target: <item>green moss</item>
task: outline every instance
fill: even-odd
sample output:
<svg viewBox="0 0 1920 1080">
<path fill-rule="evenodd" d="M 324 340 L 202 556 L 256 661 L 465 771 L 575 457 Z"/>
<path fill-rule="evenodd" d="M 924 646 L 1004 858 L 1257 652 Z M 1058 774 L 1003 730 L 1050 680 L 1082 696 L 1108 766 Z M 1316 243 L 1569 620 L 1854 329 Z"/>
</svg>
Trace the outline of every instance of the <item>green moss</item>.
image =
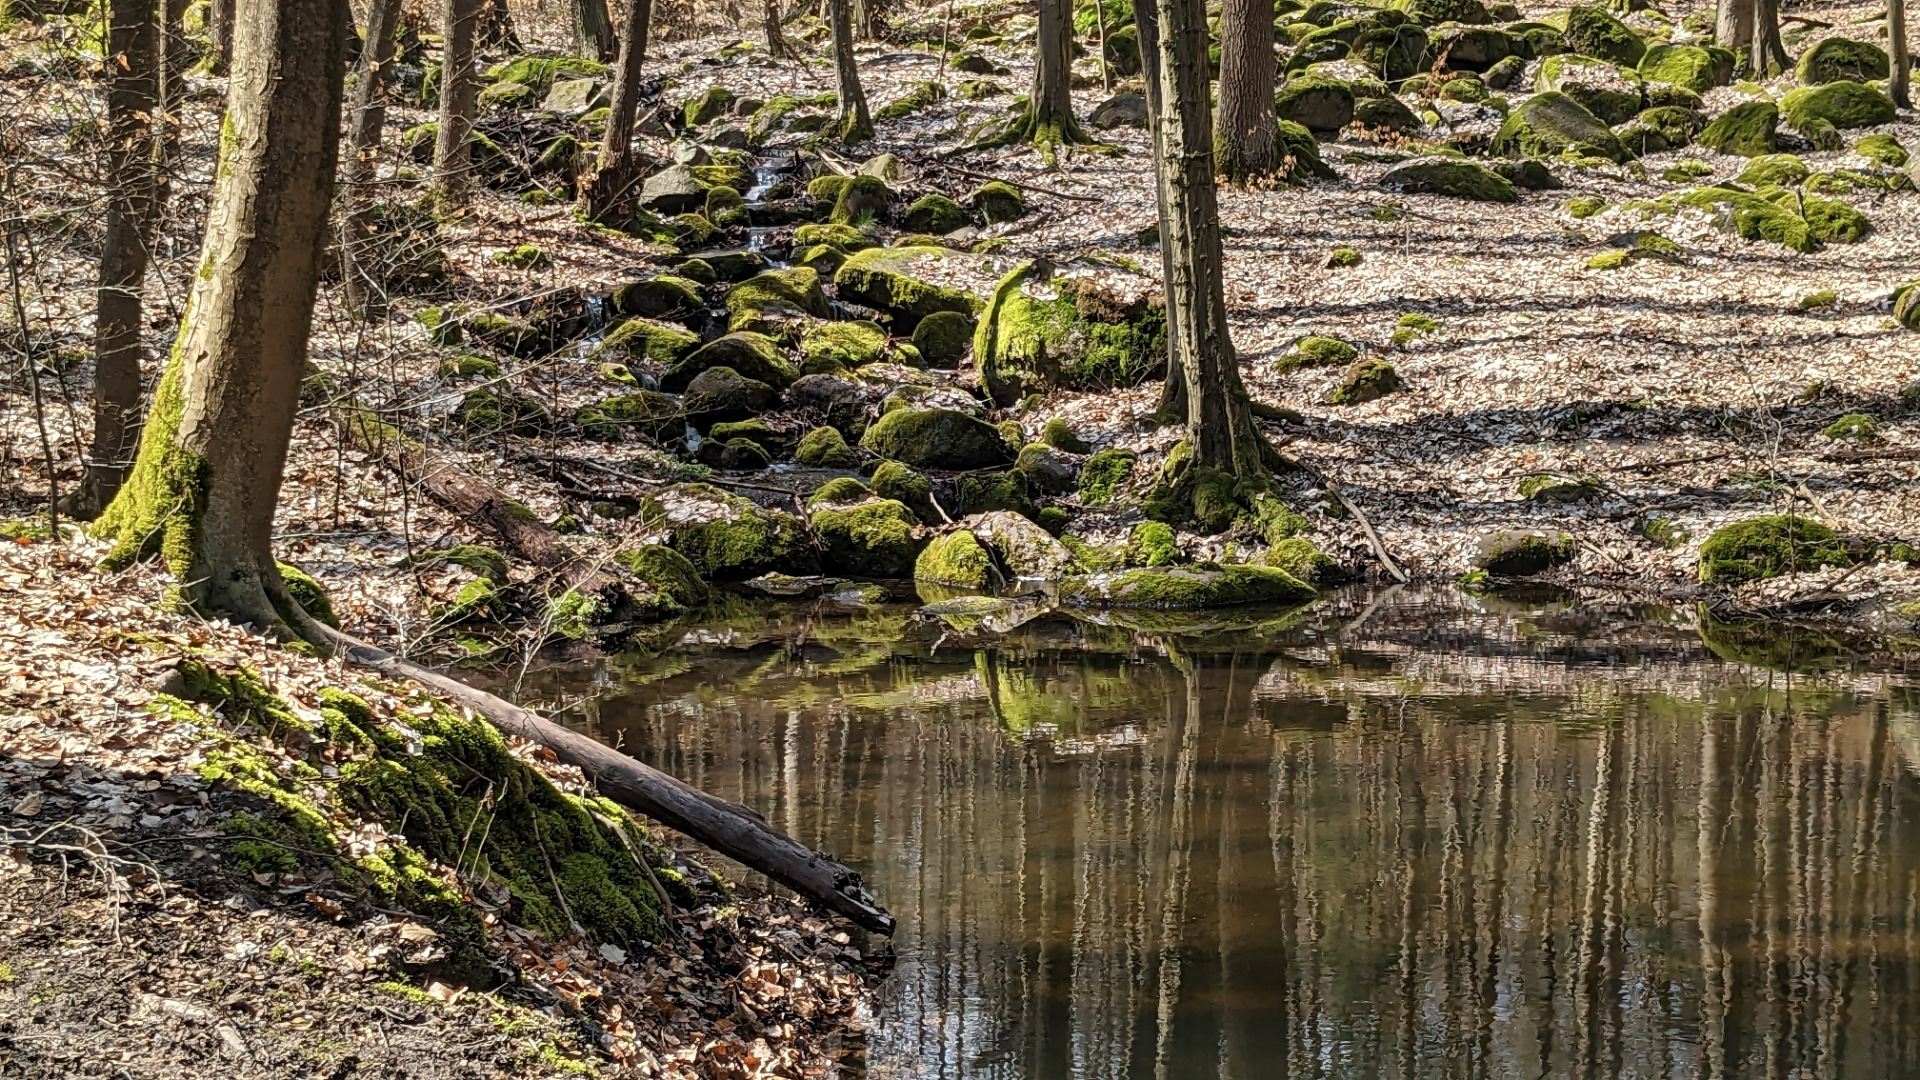
<svg viewBox="0 0 1920 1080">
<path fill-rule="evenodd" d="M 458 355 L 443 358 L 438 365 L 438 373 L 444 377 L 466 377 L 493 378 L 501 375 L 501 369 L 498 363 L 488 358 L 470 355 Z"/>
<path fill-rule="evenodd" d="M 790 386 L 801 374 L 772 338 L 754 331 L 731 332 L 696 349 L 662 375 L 660 382 L 663 389 L 669 392 L 684 392 L 696 376 L 712 368 L 727 368 L 743 377 L 778 388 Z"/>
<path fill-rule="evenodd" d="M 923 82 L 910 84 L 905 95 L 891 102 L 874 113 L 874 120 L 890 120 L 908 117 L 929 107 L 946 97 L 946 88 L 944 84 L 931 80 Z"/>
<path fill-rule="evenodd" d="M 1567 214 L 1576 219 L 1585 219 L 1596 215 L 1606 209 L 1609 204 L 1603 199 L 1587 196 L 1570 199 L 1565 207 Z"/>
<path fill-rule="evenodd" d="M 1824 567 L 1849 567 L 1861 560 L 1840 536 L 1827 526 L 1792 515 L 1770 515 L 1730 524 L 1714 531 L 1701 546 L 1699 557 L 1699 579 L 1706 584 L 1733 584 Z"/>
<path fill-rule="evenodd" d="M 1311 541 L 1300 537 L 1291 537 L 1271 545 L 1263 561 L 1265 565 L 1282 571 L 1304 583 L 1313 584 L 1338 578 L 1340 568 L 1337 561 L 1317 548 Z"/>
<path fill-rule="evenodd" d="M 1359 356 L 1358 349 L 1346 342 L 1334 338 L 1319 336 L 1309 336 L 1300 340 L 1277 362 L 1278 370 L 1285 371 L 1314 367 L 1339 366 L 1353 363 Z"/>
<path fill-rule="evenodd" d="M 847 178 L 840 186 L 828 219 L 831 223 L 847 226 L 854 226 L 884 219 L 887 215 L 889 194 L 886 182 L 874 176 L 856 175 Z"/>
<path fill-rule="evenodd" d="M 1564 155 L 1603 158 L 1616 164 L 1632 160 L 1632 153 L 1603 121 L 1574 99 L 1559 91 L 1547 91 L 1534 95 L 1512 109 L 1495 136 L 1492 145 L 1493 152 L 1507 157 L 1542 158 Z"/>
<path fill-rule="evenodd" d="M 1881 133 L 1863 137 L 1853 147 L 1854 153 L 1881 166 L 1898 169 L 1906 167 L 1911 159 L 1909 153 L 1893 135 Z"/>
<path fill-rule="evenodd" d="M 1155 567 L 1175 564 L 1184 560 L 1184 556 L 1178 545 L 1176 534 L 1170 526 L 1162 522 L 1148 521 L 1135 525 L 1125 545 L 1125 565 L 1136 567 Z"/>
<path fill-rule="evenodd" d="M 1852 440 L 1860 442 L 1872 442 L 1878 438 L 1879 426 L 1874 418 L 1865 414 L 1856 413 L 1846 415 L 1836 420 L 1824 430 L 1824 435 L 1831 440 Z"/>
<path fill-rule="evenodd" d="M 1380 358 L 1367 358 L 1355 362 L 1328 400 L 1333 405 L 1351 405 L 1371 401 L 1392 392 L 1402 385 L 1393 365 Z"/>
<path fill-rule="evenodd" d="M 794 267 L 789 269 L 765 271 L 731 288 L 726 294 L 724 303 L 729 315 L 728 329 L 732 332 L 748 331 L 772 335 L 779 324 L 769 321 L 769 316 L 790 313 L 825 318 L 832 312 L 816 271 L 806 267 Z"/>
<path fill-rule="evenodd" d="M 942 519 L 933 506 L 931 482 L 926 476 L 899 462 L 887 461 L 881 463 L 871 477 L 872 490 L 878 497 L 898 501 L 912 509 L 925 521 L 934 522 Z"/>
<path fill-rule="evenodd" d="M 1362 258 L 1361 254 L 1356 249 L 1349 247 L 1336 247 L 1330 253 L 1326 262 L 1327 268 L 1349 268 L 1360 265 Z"/>
<path fill-rule="evenodd" d="M 837 429 L 829 426 L 822 426 L 809 431 L 800 441 L 796 454 L 796 461 L 803 465 L 819 468 L 850 469 L 857 466 L 858 458 Z"/>
<path fill-rule="evenodd" d="M 680 328 L 645 318 L 633 317 L 625 320 L 608 333 L 594 351 L 595 356 L 620 356 L 649 359 L 664 365 L 676 364 L 700 345 L 700 338 Z"/>
<path fill-rule="evenodd" d="M 1090 455 L 1082 467 L 1080 481 L 1080 500 L 1086 506 L 1104 506 L 1109 504 L 1131 477 L 1137 458 L 1133 452 L 1117 448 L 1110 448 Z"/>
<path fill-rule="evenodd" d="M 1571 480 L 1549 474 L 1536 474 L 1525 478 L 1517 485 L 1521 497 L 1530 501 L 1565 503 L 1586 501 L 1599 497 L 1603 487 L 1597 478 L 1589 477 Z"/>
<path fill-rule="evenodd" d="M 968 201 L 987 223 L 992 224 L 1017 220 L 1025 214 L 1024 201 L 1018 189 L 1002 181 L 994 180 L 984 184 L 971 194 Z"/>
<path fill-rule="evenodd" d="M 1812 172 L 1798 156 L 1791 154 L 1770 154 L 1753 158 L 1742 172 L 1734 178 L 1736 182 L 1751 186 L 1777 185 L 1784 187 L 1796 186 Z"/>
<path fill-rule="evenodd" d="M 852 254 L 834 275 L 840 298 L 884 311 L 893 318 L 896 331 L 904 334 L 934 312 L 945 311 L 972 316 L 979 302 L 967 292 L 948 287 L 931 285 L 912 276 L 909 267 L 916 259 L 964 257 L 945 248 L 926 247 L 875 248 Z"/>
<path fill-rule="evenodd" d="M 1069 453 L 1086 454 L 1091 450 L 1091 446 L 1078 436 L 1064 419 L 1056 418 L 1050 420 L 1043 426 L 1039 439 L 1044 444 Z"/>
<path fill-rule="evenodd" d="M 1031 519 L 1037 516 L 1037 509 L 1032 501 L 1026 476 L 1019 472 L 1006 472 L 963 475 L 955 479 L 955 491 L 961 505 L 961 514 L 968 515 L 1000 510 L 1011 511 Z"/>
<path fill-rule="evenodd" d="M 1804 132 L 1813 121 L 1823 121 L 1838 129 L 1862 128 L 1891 123 L 1897 116 L 1896 108 L 1886 93 L 1875 87 L 1845 80 L 1812 87 L 1806 87 L 1790 91 L 1781 101 L 1781 110 L 1790 126 Z"/>
<path fill-rule="evenodd" d="M 633 394 L 612 396 L 584 406 L 574 412 L 573 421 L 587 437 L 605 441 L 617 441 L 630 431 L 665 440 L 672 439 L 684 430 L 686 419 L 678 403 L 663 393 L 642 390 Z"/>
<path fill-rule="evenodd" d="M 515 396 L 497 394 L 484 388 L 467 391 L 453 413 L 453 421 L 471 434 L 535 434 L 547 427 L 550 419 L 544 408 L 532 400 Z"/>
<path fill-rule="evenodd" d="M 922 197 L 910 205 L 902 220 L 903 227 L 912 232 L 941 235 L 953 232 L 965 225 L 965 215 L 958 204 L 944 195 L 934 193 Z"/>
<path fill-rule="evenodd" d="M 339 629 L 340 622 L 332 606 L 327 592 L 320 582 L 291 564 L 282 562 L 276 564 L 288 597 L 299 605 L 306 615 L 334 629 Z"/>
<path fill-rule="evenodd" d="M 877 246 L 864 232 L 849 225 L 808 223 L 798 226 L 794 231 L 794 247 L 805 248 L 820 244 L 829 244 L 848 254 Z"/>
<path fill-rule="evenodd" d="M 675 494 L 712 507 L 710 515 L 701 520 L 671 521 L 670 547 L 685 556 L 706 580 L 742 581 L 768 571 L 805 574 L 817 570 L 817 558 L 798 518 L 777 511 L 765 510 L 746 499 L 700 484 L 682 484 L 661 494 Z M 670 524 L 662 503 L 650 498 L 642 503 L 642 518 L 650 523 Z"/>
<path fill-rule="evenodd" d="M 682 112 L 686 128 L 697 128 L 730 112 L 737 99 L 735 93 L 724 87 L 716 86 L 708 89 L 684 102 Z"/>
<path fill-rule="evenodd" d="M 508 563 L 504 556 L 495 549 L 481 545 L 458 545 L 449 548 L 424 551 L 416 557 L 416 561 L 423 564 L 437 561 L 464 568 L 497 584 L 504 584 L 508 579 Z"/>
<path fill-rule="evenodd" d="M 1193 567 L 1142 568 L 1116 573 L 1067 578 L 1060 586 L 1061 603 L 1072 606 L 1166 610 L 1197 610 L 1253 604 L 1301 604 L 1315 598 L 1315 590 L 1284 571 L 1264 566 L 1201 564 Z"/>
<path fill-rule="evenodd" d="M 1040 509 L 1037 522 L 1045 531 L 1056 538 L 1060 537 L 1071 522 L 1070 516 L 1065 509 L 1057 506 L 1047 506 Z"/>
<path fill-rule="evenodd" d="M 808 196 L 818 202 L 831 204 L 836 202 L 841 192 L 849 182 L 850 177 L 836 174 L 827 174 L 815 178 L 808 183 L 807 190 Z"/>
<path fill-rule="evenodd" d="M 1842 201 L 1807 195 L 1800 200 L 1801 212 L 1805 220 L 1809 237 L 1816 243 L 1858 243 L 1871 231 L 1871 223 L 1864 214 Z"/>
<path fill-rule="evenodd" d="M 873 492 L 866 484 L 854 477 L 836 477 L 823 484 L 810 495 L 807 501 L 809 510 L 819 506 L 827 505 L 860 503 L 871 497 Z"/>
<path fill-rule="evenodd" d="M 933 538 L 919 554 L 913 570 L 914 580 L 961 588 L 985 591 L 993 577 L 991 556 L 971 531 L 960 529 Z"/>
<path fill-rule="evenodd" d="M 872 321 L 860 320 L 845 322 L 831 322 L 810 327 L 801 340 L 802 370 L 808 374 L 829 373 L 844 369 L 855 369 L 885 358 L 888 338 L 884 329 Z"/>
<path fill-rule="evenodd" d="M 917 520 L 907 506 L 891 500 L 873 500 L 845 507 L 829 506 L 813 511 L 810 521 L 812 529 L 821 542 L 828 565 L 854 576 L 884 578 L 903 578 L 912 575 L 920 545 L 914 534 Z"/>
<path fill-rule="evenodd" d="M 1592 256 L 1585 261 L 1584 265 L 1586 269 L 1603 271 L 1617 269 L 1627 264 L 1629 252 L 1624 250 L 1610 250 Z"/>
<path fill-rule="evenodd" d="M 1568 46 L 1577 54 L 1599 58 L 1631 68 L 1639 64 L 1646 52 L 1646 43 L 1628 27 L 1599 6 L 1574 6 L 1567 13 L 1564 35 Z"/>
<path fill-rule="evenodd" d="M 968 353 L 974 333 L 968 316 L 954 311 L 937 311 L 920 320 L 913 333 L 912 343 L 929 366 L 947 368 L 955 366 Z"/>
<path fill-rule="evenodd" d="M 999 431 L 985 422 L 961 412 L 944 409 L 919 410 L 901 407 L 885 414 L 865 431 L 860 445 L 884 457 L 922 468 L 974 469 L 1012 463 L 1015 454 Z"/>
<path fill-rule="evenodd" d="M 483 79 L 490 83 L 515 83 L 529 87 L 537 94 L 543 96 L 550 90 L 554 82 L 565 76 L 605 79 L 610 71 L 606 64 L 574 56 L 519 56 L 496 65 L 483 73 Z"/>
<path fill-rule="evenodd" d="M 1649 516 L 1636 523 L 1633 532 L 1666 550 L 1674 550 L 1691 539 L 1691 531 L 1670 518 L 1658 516 Z"/>
<path fill-rule="evenodd" d="M 1744 102 L 1735 106 L 1706 127 L 1695 140 L 1699 145 L 1723 153 L 1752 158 L 1773 153 L 1777 147 L 1777 128 L 1780 117 L 1779 109 L 1769 100 Z"/>
<path fill-rule="evenodd" d="M 1756 194 L 1715 187 L 1704 187 L 1667 198 L 1674 204 L 1723 212 L 1736 235 L 1749 240 L 1766 240 L 1803 252 L 1815 251 L 1818 245 L 1808 227 L 1808 223 L 1796 213 Z"/>
<path fill-rule="evenodd" d="M 552 265 L 551 257 L 536 245 L 524 244 L 511 248 L 493 253 L 492 259 L 496 264 L 527 271 L 546 269 Z"/>
</svg>

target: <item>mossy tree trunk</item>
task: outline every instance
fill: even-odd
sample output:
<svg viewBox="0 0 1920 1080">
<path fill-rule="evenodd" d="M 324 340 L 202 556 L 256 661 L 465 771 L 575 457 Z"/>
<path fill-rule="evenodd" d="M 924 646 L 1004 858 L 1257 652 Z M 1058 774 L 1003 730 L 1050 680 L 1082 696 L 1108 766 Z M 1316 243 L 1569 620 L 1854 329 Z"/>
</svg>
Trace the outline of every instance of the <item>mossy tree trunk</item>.
<svg viewBox="0 0 1920 1080">
<path fill-rule="evenodd" d="M 843 143 L 858 143 L 872 139 L 874 132 L 867 101 L 859 79 L 857 61 L 854 54 L 852 23 L 849 8 L 850 0 L 827 0 L 836 68 L 838 102 L 835 123 L 835 133 Z"/>
<path fill-rule="evenodd" d="M 1164 106 L 1159 79 L 1159 24 L 1157 11 L 1153 3 L 1141 2 L 1133 5 L 1135 24 L 1152 139 L 1156 179 L 1165 154 L 1162 144 L 1163 126 L 1160 118 Z M 1187 407 L 1185 371 L 1176 359 L 1170 356 L 1155 419 L 1162 425 L 1185 422 Z M 1173 281 L 1172 247 L 1165 241 L 1170 232 L 1165 201 L 1156 197 L 1155 204 L 1164 282 Z M 1179 338 L 1178 313 L 1170 304 L 1166 313 L 1169 350 Z"/>
<path fill-rule="evenodd" d="M 360 253 L 373 237 L 371 185 L 376 176 L 387 105 L 387 71 L 394 55 L 397 26 L 400 18 L 400 0 L 373 0 L 369 8 L 366 35 L 349 110 L 350 123 L 342 177 L 342 197 L 346 206 L 341 239 L 341 271 L 348 304 L 352 310 L 372 313 L 374 303 L 380 300 L 379 283 L 372 280 L 360 260 Z"/>
<path fill-rule="evenodd" d="M 581 55 L 604 62 L 610 62 L 614 57 L 616 49 L 610 12 L 607 0 L 572 0 L 576 46 Z"/>
<path fill-rule="evenodd" d="M 1779 0 L 1751 0 L 1753 11 L 1753 30 L 1751 66 L 1756 76 L 1765 76 L 1792 69 L 1792 61 L 1786 52 L 1782 43 L 1779 17 Z"/>
<path fill-rule="evenodd" d="M 1267 491 L 1274 454 L 1255 426 L 1227 324 L 1213 152 L 1207 17 L 1204 0 L 1156 0 L 1159 102 L 1155 140 L 1157 186 L 1163 224 L 1163 258 L 1170 271 L 1166 286 L 1172 368 L 1183 370 L 1187 393 L 1187 436 L 1170 456 L 1154 499 L 1160 515 L 1187 517 L 1203 530 L 1218 531 L 1233 523 L 1253 494 Z"/>
<path fill-rule="evenodd" d="M 1734 52 L 1740 63 L 1744 64 L 1752 44 L 1754 33 L 1754 12 L 1755 0 L 1717 0 L 1714 43 Z"/>
<path fill-rule="evenodd" d="M 1905 0 L 1887 0 L 1888 8 L 1887 23 L 1889 35 L 1890 76 L 1888 86 L 1888 93 L 1900 108 L 1911 108 L 1910 88 L 1911 57 L 1907 38 Z"/>
<path fill-rule="evenodd" d="M 470 159 L 469 141 L 477 105 L 477 77 L 474 46 L 477 23 L 486 0 L 446 0 L 443 9 L 444 37 L 439 109 L 431 192 L 437 201 L 449 205 L 463 204 L 468 194 Z"/>
<path fill-rule="evenodd" d="M 232 57 L 234 25 L 237 0 L 210 0 L 208 15 L 208 26 L 210 49 L 208 61 L 208 70 L 211 75 L 223 76 L 228 73 Z"/>
<path fill-rule="evenodd" d="M 271 527 L 298 401 L 333 186 L 341 109 L 346 0 L 249 0 L 236 22 L 233 75 L 199 272 L 129 480 L 93 528 L 116 543 L 105 564 L 112 569 L 157 552 L 177 579 L 182 598 L 194 606 L 273 633 L 324 640 L 285 586 L 271 552 Z"/>
<path fill-rule="evenodd" d="M 1027 110 L 996 141 L 1002 144 L 1025 142 L 1035 145 L 1050 159 L 1058 147 L 1065 145 L 1088 145 L 1094 142 L 1079 125 L 1073 114 L 1071 95 L 1071 19 L 1067 0 L 1038 0 L 1038 25 L 1035 43 L 1036 61 Z"/>
<path fill-rule="evenodd" d="M 1282 165 L 1275 110 L 1274 0 L 1224 0 L 1221 27 L 1222 52 L 1219 85 L 1219 113 L 1214 134 L 1216 162 L 1220 174 L 1239 184 L 1276 171 Z"/>
<path fill-rule="evenodd" d="M 595 174 L 583 179 L 581 196 L 590 220 L 622 228 L 633 219 L 640 166 L 633 149 L 635 118 L 651 13 L 651 0 L 627 0 L 619 56 L 615 70 L 608 119 L 599 151 Z"/>
<path fill-rule="evenodd" d="M 108 6 L 109 31 L 106 66 L 111 75 L 107 106 L 108 183 L 105 227 L 96 297 L 94 424 L 87 474 L 69 509 L 78 517 L 92 518 L 111 502 L 122 485 L 136 448 L 142 390 L 142 293 L 148 267 L 156 180 L 154 118 L 158 111 L 159 43 L 154 0 L 115 0 Z"/>
</svg>

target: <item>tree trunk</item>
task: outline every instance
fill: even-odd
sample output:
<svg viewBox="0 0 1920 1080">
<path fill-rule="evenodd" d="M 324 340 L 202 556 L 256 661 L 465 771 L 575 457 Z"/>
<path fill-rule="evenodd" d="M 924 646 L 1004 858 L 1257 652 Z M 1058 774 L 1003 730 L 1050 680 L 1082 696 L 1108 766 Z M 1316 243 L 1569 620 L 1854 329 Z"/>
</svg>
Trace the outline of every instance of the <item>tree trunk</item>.
<svg viewBox="0 0 1920 1080">
<path fill-rule="evenodd" d="M 1753 41 L 1755 0 L 1717 0 L 1714 43 L 1732 50 L 1740 61 L 1744 61 Z"/>
<path fill-rule="evenodd" d="M 635 118 L 651 13 L 651 0 L 627 0 L 619 57 L 615 68 L 608 118 L 594 174 L 581 181 L 581 196 L 591 220 L 616 227 L 624 226 L 634 217 L 639 171 L 633 148 Z"/>
<path fill-rule="evenodd" d="M 153 210 L 157 224 L 170 200 L 172 179 L 180 164 L 180 128 L 188 75 L 196 62 L 196 51 L 185 33 L 184 22 L 187 0 L 163 0 L 163 16 L 161 53 L 159 137 Z"/>
<path fill-rule="evenodd" d="M 614 57 L 616 47 L 607 0 L 573 0 L 572 5 L 577 50 L 581 55 L 604 62 L 610 62 Z"/>
<path fill-rule="evenodd" d="M 1157 0 L 1159 111 L 1156 136 L 1157 184 L 1163 219 L 1163 259 L 1172 272 L 1166 282 L 1172 365 L 1184 371 L 1188 399 L 1186 440 L 1169 458 L 1155 498 L 1163 513 L 1191 511 L 1191 520 L 1204 530 L 1217 532 L 1231 524 L 1251 495 L 1269 488 L 1268 467 L 1272 454 L 1254 424 L 1229 331 L 1224 300 L 1223 257 L 1214 180 L 1207 21 L 1204 0 Z"/>
<path fill-rule="evenodd" d="M 488 0 L 477 31 L 477 43 L 480 50 L 512 53 L 518 53 L 524 51 L 515 29 L 511 13 L 506 0 Z"/>
<path fill-rule="evenodd" d="M 394 56 L 396 32 L 400 16 L 400 0 L 371 0 L 366 35 L 349 110 L 350 122 L 341 186 L 346 209 L 340 245 L 342 278 L 350 310 L 372 314 L 372 304 L 381 299 L 379 285 L 361 263 L 360 254 L 374 234 L 370 185 L 375 180 L 387 106 L 387 70 Z"/>
<path fill-rule="evenodd" d="M 1113 88 L 1112 69 L 1106 58 L 1108 31 L 1104 12 L 1105 8 L 1105 0 L 1095 0 L 1096 26 L 1098 35 L 1096 53 L 1096 61 L 1101 72 L 1103 90 L 1111 95 Z"/>
<path fill-rule="evenodd" d="M 1752 0 L 1753 26 L 1751 65 L 1753 73 L 1759 78 L 1792 68 L 1792 60 L 1785 52 L 1780 33 L 1779 16 L 1779 0 Z"/>
<path fill-rule="evenodd" d="M 236 22 L 233 73 L 200 270 L 195 277 L 181 328 L 127 485 L 94 526 L 96 534 L 117 541 L 104 564 L 113 569 L 152 554 L 163 555 L 184 600 L 195 607 L 275 634 L 318 639 L 315 623 L 288 594 L 271 553 L 271 527 L 298 402 L 333 185 L 341 108 L 345 0 L 249 0 Z"/>
<path fill-rule="evenodd" d="M 108 70 L 113 74 L 107 101 L 108 188 L 105 229 L 96 297 L 94 428 L 87 475 L 70 508 L 75 517 L 93 518 L 115 498 L 137 448 L 142 386 L 142 292 L 149 261 L 149 246 L 154 220 L 154 115 L 157 110 L 159 49 L 154 0 L 114 0 L 109 6 Z"/>
<path fill-rule="evenodd" d="M 1905 0 L 1887 0 L 1888 8 L 1887 22 L 1889 35 L 1890 76 L 1888 86 L 1889 94 L 1900 108 L 1912 108 L 1909 89 L 1912 64 L 1908 45 L 1905 14 Z"/>
<path fill-rule="evenodd" d="M 1273 0 L 1224 0 L 1221 28 L 1222 55 L 1219 85 L 1219 114 L 1214 136 L 1217 164 L 1220 174 L 1238 183 L 1275 172 L 1282 164 L 1276 123 Z"/>
<path fill-rule="evenodd" d="M 763 18 L 768 56 L 773 60 L 792 55 L 792 50 L 785 41 L 782 32 L 781 15 L 778 0 L 763 0 Z"/>
<path fill-rule="evenodd" d="M 852 28 L 856 38 L 860 40 L 875 40 L 880 34 L 880 21 L 879 17 L 882 0 L 852 0 Z"/>
<path fill-rule="evenodd" d="M 208 67 L 211 75 L 222 76 L 228 74 L 232 56 L 236 0 L 209 0 L 208 27 L 211 54 Z"/>
<path fill-rule="evenodd" d="M 873 138 L 874 132 L 866 98 L 860 82 L 853 46 L 853 37 L 849 7 L 850 0 L 828 0 L 837 79 L 838 112 L 835 121 L 835 132 L 841 141 L 850 144 L 864 142 Z"/>
<path fill-rule="evenodd" d="M 485 0 L 445 0 L 443 59 L 432 193 L 442 203 L 457 205 L 465 202 L 469 186 L 470 153 L 469 142 L 477 104 L 477 85 L 474 54 L 475 28 Z"/>
<path fill-rule="evenodd" d="M 1159 16 L 1153 4 L 1142 2 L 1133 5 L 1138 46 L 1142 61 L 1142 72 L 1149 115 L 1149 127 L 1154 146 L 1153 157 L 1157 184 L 1160 163 L 1166 154 L 1162 144 L 1163 127 L 1160 119 L 1163 108 L 1159 78 Z M 1187 396 L 1184 370 L 1172 353 L 1172 342 L 1178 340 L 1177 311 L 1169 304 L 1166 314 L 1169 357 L 1162 392 L 1154 417 L 1160 425 L 1184 423 L 1187 413 Z M 1155 205 L 1163 269 L 1163 282 L 1172 282 L 1174 275 L 1171 246 L 1165 240 L 1171 233 L 1165 203 L 1156 196 Z"/>
<path fill-rule="evenodd" d="M 1059 145 L 1090 145 L 1093 141 L 1079 125 L 1072 112 L 1071 87 L 1071 21 L 1067 0 L 1038 0 L 1039 19 L 1035 44 L 1036 60 L 1027 112 L 996 141 L 1002 144 L 1029 142 L 1039 148 L 1046 159 L 1051 161 Z"/>
</svg>

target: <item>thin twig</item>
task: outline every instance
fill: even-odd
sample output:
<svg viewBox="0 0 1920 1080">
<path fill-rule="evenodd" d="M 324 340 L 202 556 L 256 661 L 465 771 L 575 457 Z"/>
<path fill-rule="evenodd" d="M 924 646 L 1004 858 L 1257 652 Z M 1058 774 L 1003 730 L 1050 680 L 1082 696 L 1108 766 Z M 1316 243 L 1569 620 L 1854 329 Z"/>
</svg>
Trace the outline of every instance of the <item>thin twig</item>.
<svg viewBox="0 0 1920 1080">
<path fill-rule="evenodd" d="M 1100 197 L 1071 194 L 1021 181 L 999 177 L 954 165 L 947 167 L 962 175 L 986 181 L 999 181 L 1020 189 L 1073 201 L 1095 203 L 1103 201 Z"/>
</svg>

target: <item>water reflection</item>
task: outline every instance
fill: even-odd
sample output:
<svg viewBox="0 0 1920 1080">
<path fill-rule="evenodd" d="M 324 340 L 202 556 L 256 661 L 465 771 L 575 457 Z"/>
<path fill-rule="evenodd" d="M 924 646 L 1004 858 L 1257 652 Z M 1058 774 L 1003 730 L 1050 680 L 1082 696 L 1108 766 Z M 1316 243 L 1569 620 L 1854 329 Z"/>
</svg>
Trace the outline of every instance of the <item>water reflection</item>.
<svg viewBox="0 0 1920 1080">
<path fill-rule="evenodd" d="M 869 1052 L 876 1077 L 1896 1077 L 1920 1073 L 1920 788 L 1914 772 L 1920 698 L 1892 678 L 1832 672 L 1813 681 L 1725 664 L 1690 634 L 1653 620 L 1561 610 L 1432 612 L 1415 606 L 1368 613 L 1364 628 L 1320 624 L 1187 637 L 1066 624 L 971 643 L 897 615 L 776 620 L 715 627 L 612 666 L 613 691 L 588 703 L 581 721 L 634 754 L 720 795 L 748 803 L 805 842 L 847 858 L 900 920 L 897 968 L 884 989 Z"/>
</svg>

